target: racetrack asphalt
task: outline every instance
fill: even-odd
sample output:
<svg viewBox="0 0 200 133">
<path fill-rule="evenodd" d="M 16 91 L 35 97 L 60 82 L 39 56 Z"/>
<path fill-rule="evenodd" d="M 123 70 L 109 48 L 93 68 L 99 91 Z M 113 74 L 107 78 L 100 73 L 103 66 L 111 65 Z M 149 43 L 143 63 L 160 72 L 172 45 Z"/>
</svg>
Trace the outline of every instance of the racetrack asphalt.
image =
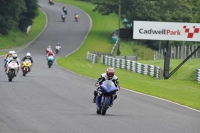
<svg viewBox="0 0 200 133">
<path fill-rule="evenodd" d="M 63 56 L 69 54 L 78 48 L 81 44 L 89 31 L 91 23 L 89 17 L 81 10 L 73 6 L 65 5 L 68 10 L 68 15 L 66 15 L 66 22 L 62 22 L 60 17 L 64 4 L 56 3 L 52 6 L 48 4 L 47 0 L 40 0 L 39 3 L 41 7 L 48 17 L 48 23 L 46 28 L 40 36 L 29 46 L 17 53 L 21 60 L 27 52 L 31 52 L 34 62 L 31 72 L 25 77 L 22 76 L 22 72 L 20 71 L 16 78 L 13 79 L 13 82 L 8 82 L 8 78 L 4 73 L 3 65 L 0 74 L 0 132 L 3 133 L 96 133 L 100 133 L 104 132 L 113 133 L 200 133 L 200 112 L 192 110 L 182 106 L 152 97 L 136 93 L 122 89 L 117 93 L 118 97 L 115 101 L 113 107 L 109 108 L 105 116 L 97 115 L 96 112 L 96 106 L 92 102 L 94 86 L 95 80 L 87 77 L 77 75 L 67 70 L 61 68 L 55 64 L 49 69 L 46 61 L 45 50 L 48 45 L 54 46 L 58 39 L 62 47 L 61 51 L 56 57 Z M 73 16 L 76 11 L 80 17 L 79 22 L 75 22 Z"/>
</svg>

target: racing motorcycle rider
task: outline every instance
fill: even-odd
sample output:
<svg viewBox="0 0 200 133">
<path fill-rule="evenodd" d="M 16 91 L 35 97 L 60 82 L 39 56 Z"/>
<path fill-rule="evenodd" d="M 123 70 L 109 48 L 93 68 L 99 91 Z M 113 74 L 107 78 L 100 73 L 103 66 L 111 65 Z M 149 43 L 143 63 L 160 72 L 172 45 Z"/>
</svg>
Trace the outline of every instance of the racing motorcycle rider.
<svg viewBox="0 0 200 133">
<path fill-rule="evenodd" d="M 17 54 L 13 54 L 13 57 L 11 58 L 10 59 L 7 64 L 8 64 L 13 61 L 17 63 L 18 67 L 17 71 L 16 69 L 15 71 L 15 75 L 16 77 L 19 70 L 20 65 L 20 61 L 18 57 L 17 58 Z M 8 70 L 7 68 L 6 74 L 8 74 Z"/>
<path fill-rule="evenodd" d="M 7 69 L 7 61 L 8 59 L 6 58 L 10 58 L 13 57 L 13 53 L 15 53 L 13 51 L 9 51 L 9 53 L 5 55 L 4 60 L 4 68 L 6 73 Z"/>
<path fill-rule="evenodd" d="M 93 103 L 96 103 L 96 96 L 98 95 L 97 92 L 99 88 L 99 86 L 104 82 L 102 81 L 108 80 L 112 80 L 118 90 L 120 90 L 120 88 L 118 78 L 115 74 L 114 76 L 114 68 L 109 68 L 111 67 L 107 68 L 106 73 L 101 74 L 98 80 L 95 85 L 97 88 L 98 86 L 97 90 L 94 90 L 94 94 Z M 117 97 L 117 95 L 115 95 L 115 96 L 111 102 L 112 102 L 111 105 L 112 107 L 113 102 Z"/>
<path fill-rule="evenodd" d="M 63 13 L 61 13 L 61 18 L 62 20 L 65 19 L 65 14 Z"/>
<path fill-rule="evenodd" d="M 29 59 L 31 62 L 33 66 L 33 59 L 32 60 L 31 53 L 27 53 L 26 56 L 22 59 L 22 63 L 23 63 L 23 61 L 25 61 L 26 59 Z M 24 69 L 21 67 L 21 69 Z M 29 72 L 30 72 L 30 69 L 29 69 Z M 22 70 L 23 71 L 23 70 Z"/>
<path fill-rule="evenodd" d="M 46 50 L 46 54 L 51 50 L 52 50 L 50 45 L 49 45 Z"/>
<path fill-rule="evenodd" d="M 46 55 L 48 59 L 49 56 L 53 56 L 55 59 L 55 55 L 51 49 L 47 54 L 48 55 Z"/>
<path fill-rule="evenodd" d="M 67 15 L 67 8 L 65 7 L 63 7 L 63 13 L 64 11 Z"/>
<path fill-rule="evenodd" d="M 77 18 L 78 20 L 79 17 L 77 13 L 75 13 L 74 18 L 76 19 Z"/>
<path fill-rule="evenodd" d="M 55 49 L 58 49 L 58 51 L 61 47 L 59 43 L 57 43 L 55 47 Z"/>
</svg>

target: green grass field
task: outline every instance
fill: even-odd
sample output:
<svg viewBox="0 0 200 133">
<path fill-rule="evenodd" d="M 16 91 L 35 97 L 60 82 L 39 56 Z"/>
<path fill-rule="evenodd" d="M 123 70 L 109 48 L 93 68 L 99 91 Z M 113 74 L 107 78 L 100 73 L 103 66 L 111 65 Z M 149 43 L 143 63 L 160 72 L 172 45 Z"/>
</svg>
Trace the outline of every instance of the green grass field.
<svg viewBox="0 0 200 133">
<path fill-rule="evenodd" d="M 0 56 L 3 55 L 4 55 L 8 52 L 0 52 Z"/>
<path fill-rule="evenodd" d="M 39 9 L 39 14 L 34 20 L 34 22 L 32 26 L 31 30 L 28 34 L 23 32 L 22 32 L 16 28 L 17 29 L 13 29 L 7 36 L 4 36 L 0 35 L 0 50 L 4 49 L 18 49 L 18 48 L 23 46 L 27 44 L 35 38 L 42 30 L 43 29 L 46 22 L 46 18 L 42 11 L 40 10 Z M 5 52 L 6 50 L 4 50 L 1 52 Z M 7 50 L 8 52 L 10 50 Z"/>
<path fill-rule="evenodd" d="M 170 79 L 166 80 L 162 79 L 158 81 L 156 78 L 144 75 L 138 74 L 125 70 L 119 69 L 115 69 L 116 74 L 119 78 L 121 86 L 125 88 L 140 92 L 151 95 L 170 100 L 196 109 L 200 110 L 200 85 L 195 80 L 195 69 L 200 67 L 199 60 L 190 60 L 185 63 L 181 69 L 176 72 Z M 94 7 L 91 3 L 72 0 L 54 0 L 56 1 L 65 3 L 76 6 L 82 9 L 90 15 L 92 19 L 93 23 L 91 31 L 88 36 L 86 40 L 80 49 L 68 57 L 64 57 L 57 60 L 57 63 L 61 66 L 70 70 L 78 74 L 83 75 L 97 79 L 102 72 L 105 72 L 107 66 L 100 63 L 94 64 L 86 60 L 86 55 L 87 51 L 110 52 L 113 45 L 110 44 L 110 33 L 117 28 L 117 15 L 113 14 L 106 16 L 101 15 L 96 12 L 91 12 Z M 139 60 L 138 62 L 145 64 L 150 64 L 162 67 L 163 69 L 164 62 L 163 60 L 157 61 L 153 61 Z M 171 60 L 170 71 L 174 69 L 182 60 Z M 130 51 L 130 47 L 126 47 L 127 51 Z M 125 52 L 124 55 L 129 53 L 131 52 Z M 99 44 L 101 47 L 96 48 Z M 102 27 L 101 23 L 105 24 Z M 143 50 L 143 55 L 145 52 Z"/>
</svg>

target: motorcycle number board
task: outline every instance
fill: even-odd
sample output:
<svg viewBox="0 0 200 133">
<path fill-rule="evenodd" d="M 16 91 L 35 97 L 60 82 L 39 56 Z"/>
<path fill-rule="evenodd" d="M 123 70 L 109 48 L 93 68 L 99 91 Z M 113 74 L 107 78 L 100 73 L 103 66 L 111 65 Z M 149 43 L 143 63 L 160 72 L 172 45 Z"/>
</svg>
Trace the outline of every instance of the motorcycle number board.
<svg viewBox="0 0 200 133">
<path fill-rule="evenodd" d="M 165 40 L 184 41 L 200 41 L 200 24 L 198 23 L 186 23 L 168 22 L 163 22 L 145 21 L 133 21 L 133 39 L 152 40 Z"/>
</svg>

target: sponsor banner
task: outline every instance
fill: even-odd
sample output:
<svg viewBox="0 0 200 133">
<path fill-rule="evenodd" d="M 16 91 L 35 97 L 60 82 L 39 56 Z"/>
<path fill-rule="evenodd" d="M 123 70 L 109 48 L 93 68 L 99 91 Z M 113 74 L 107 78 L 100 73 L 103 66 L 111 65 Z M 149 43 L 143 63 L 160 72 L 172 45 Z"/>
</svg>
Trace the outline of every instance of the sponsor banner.
<svg viewBox="0 0 200 133">
<path fill-rule="evenodd" d="M 166 40 L 185 41 L 200 41 L 200 24 L 198 23 L 185 23 L 167 22 L 162 22 L 144 21 L 133 21 L 133 39 L 153 40 Z"/>
</svg>

